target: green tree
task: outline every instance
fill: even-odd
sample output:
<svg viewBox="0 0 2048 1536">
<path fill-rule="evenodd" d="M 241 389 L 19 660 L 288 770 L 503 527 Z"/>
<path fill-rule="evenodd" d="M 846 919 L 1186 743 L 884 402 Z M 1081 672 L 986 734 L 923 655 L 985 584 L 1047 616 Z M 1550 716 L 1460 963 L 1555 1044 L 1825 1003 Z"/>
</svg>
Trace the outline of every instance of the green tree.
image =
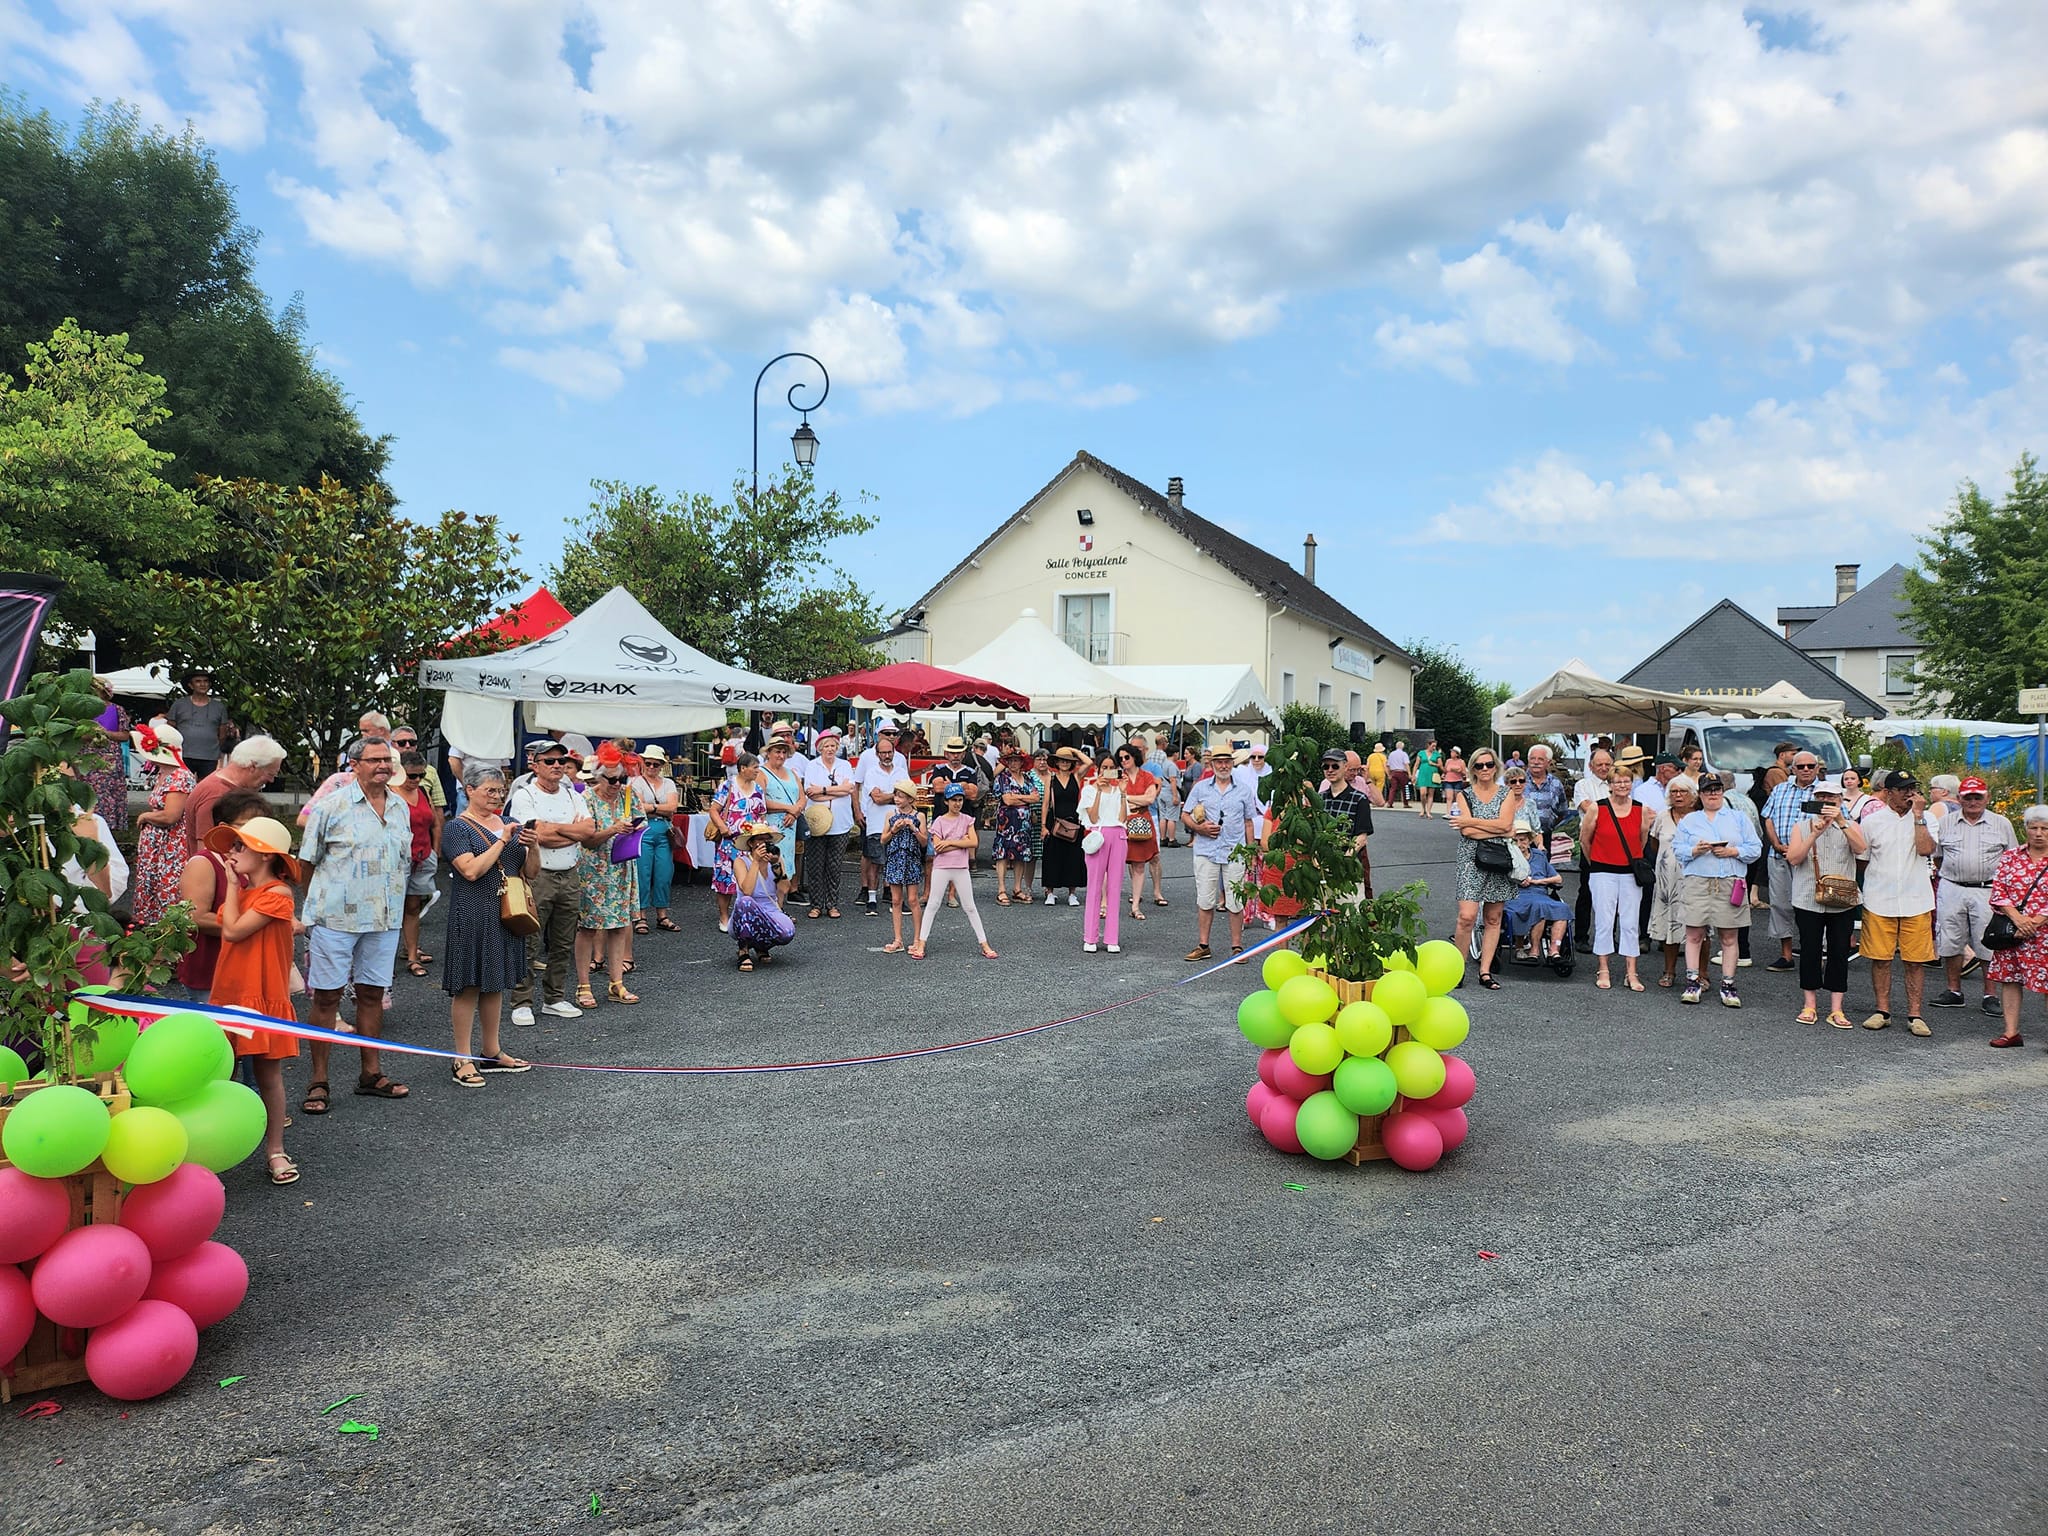
<svg viewBox="0 0 2048 1536">
<path fill-rule="evenodd" d="M 286 485 L 315 484 L 328 474 L 354 488 L 379 482 L 388 456 L 389 438 L 367 436 L 339 383 L 313 361 L 299 299 L 275 313 L 252 275 L 257 233 L 239 220 L 233 191 L 206 147 L 189 128 L 179 136 L 143 129 L 132 107 L 92 108 L 70 141 L 46 114 L 25 112 L 16 98 L 0 96 L 0 369 L 19 369 L 29 347 L 70 317 L 92 332 L 124 334 L 166 384 L 170 414 L 155 442 L 175 456 L 166 477 L 183 486 L 199 475 L 255 478 Z"/>
<path fill-rule="evenodd" d="M 1924 648 L 1916 664 L 1919 708 L 1964 718 L 1996 720 L 2013 716 L 2020 688 L 2048 685 L 2048 488 L 2032 455 L 2023 455 L 2012 473 L 2010 489 L 2002 502 L 1992 503 L 1971 480 L 1963 482 L 1947 515 L 1923 539 L 1920 560 L 1904 579 L 1905 615 Z"/>
<path fill-rule="evenodd" d="M 513 566 L 518 537 L 501 533 L 495 518 L 448 510 L 429 523 L 396 516 L 389 495 L 378 489 L 352 490 L 330 479 L 314 490 L 248 482 L 205 481 L 199 495 L 215 516 L 220 545 L 209 572 L 165 579 L 178 621 L 172 659 L 208 664 L 236 722 L 333 762 L 362 712 L 372 708 L 428 726 L 438 717 L 438 698 L 420 695 L 416 666 L 450 638 L 490 618 L 525 575 Z"/>
<path fill-rule="evenodd" d="M 112 659 L 152 643 L 162 616 L 162 587 L 146 575 L 172 557 L 203 558 L 213 546 L 212 521 L 189 493 L 166 483 L 161 474 L 171 455 L 152 447 L 148 438 L 165 420 L 164 381 L 140 368 L 141 358 L 125 350 L 126 337 L 94 335 L 67 318 L 47 341 L 28 345 L 24 388 L 0 373 L 0 568 L 46 573 L 64 583 L 57 613 L 67 625 L 96 632 L 102 654 Z"/>
<path fill-rule="evenodd" d="M 1314 705 L 1297 702 L 1282 707 L 1281 737 L 1288 740 L 1304 738 L 1314 746 L 1310 761 L 1318 765 L 1321 751 L 1329 747 L 1350 750 L 1349 732 L 1345 725 L 1332 711 Z"/>
<path fill-rule="evenodd" d="M 837 492 L 819 492 L 810 476 L 797 475 L 762 490 L 758 515 L 744 483 L 736 483 L 732 500 L 722 502 L 703 492 L 665 496 L 653 487 L 594 480 L 591 508 L 576 524 L 561 560 L 548 577 L 551 588 L 566 606 L 579 612 L 616 585 L 625 587 L 678 637 L 715 660 L 743 662 L 761 675 L 796 681 L 877 664 L 882 658 L 864 643 L 883 626 L 874 598 L 830 558 L 838 539 L 865 534 L 878 525 L 876 517 L 842 503 Z"/>
<path fill-rule="evenodd" d="M 1497 701 L 1491 688 L 1482 682 L 1455 648 L 1425 639 L 1406 641 L 1405 647 L 1421 666 L 1414 680 L 1414 695 L 1419 728 L 1434 736 L 1446 752 L 1454 745 L 1469 751 L 1483 742 L 1491 742 L 1491 707 Z"/>
</svg>

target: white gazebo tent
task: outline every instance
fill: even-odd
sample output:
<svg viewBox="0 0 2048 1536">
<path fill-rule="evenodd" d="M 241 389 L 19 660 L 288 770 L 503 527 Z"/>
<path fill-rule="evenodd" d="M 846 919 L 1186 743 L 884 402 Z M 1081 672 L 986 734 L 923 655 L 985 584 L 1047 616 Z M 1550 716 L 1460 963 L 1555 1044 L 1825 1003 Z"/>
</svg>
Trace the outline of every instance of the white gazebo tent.
<svg viewBox="0 0 2048 1536">
<path fill-rule="evenodd" d="M 1523 736 L 1607 734 L 1665 734 L 1674 715 L 1701 709 L 1701 700 L 1694 696 L 1638 687 L 1601 678 L 1576 657 L 1541 682 L 1493 709 L 1491 723 L 1495 736 Z"/>
<path fill-rule="evenodd" d="M 703 655 L 669 632 L 624 587 L 616 587 L 550 635 L 489 656 L 422 663 L 421 688 L 444 690 L 443 735 L 467 757 L 510 759 L 516 755 L 516 706 L 525 702 L 536 727 L 603 735 L 665 736 L 723 727 L 728 709 L 809 712 L 814 704 L 811 687 L 763 677 Z"/>
<path fill-rule="evenodd" d="M 1029 714 L 1008 714 L 1005 719 L 1033 724 L 1047 723 L 1058 717 L 1120 716 L 1142 720 L 1181 718 L 1190 712 L 1186 696 L 1142 685 L 1087 660 L 1060 640 L 1029 608 L 1017 620 L 969 657 L 944 663 L 949 669 L 996 682 L 1030 698 L 1033 707 Z"/>
<path fill-rule="evenodd" d="M 1265 692 L 1254 669 L 1244 664 L 1156 664 L 1119 666 L 1108 670 L 1146 692 L 1186 696 L 1186 720 L 1210 726 L 1240 728 L 1264 727 L 1277 732 L 1282 721 L 1279 709 Z"/>
<path fill-rule="evenodd" d="M 119 669 L 102 675 L 116 697 L 165 699 L 180 689 L 168 661 L 156 663 Z"/>
<path fill-rule="evenodd" d="M 1693 696 L 1692 700 L 1699 713 L 1746 715 L 1761 718 L 1801 719 L 1834 721 L 1845 718 L 1846 706 L 1843 700 L 1816 699 L 1805 695 L 1787 680 L 1781 680 L 1770 687 L 1750 695 L 1730 695 L 1712 694 Z"/>
</svg>

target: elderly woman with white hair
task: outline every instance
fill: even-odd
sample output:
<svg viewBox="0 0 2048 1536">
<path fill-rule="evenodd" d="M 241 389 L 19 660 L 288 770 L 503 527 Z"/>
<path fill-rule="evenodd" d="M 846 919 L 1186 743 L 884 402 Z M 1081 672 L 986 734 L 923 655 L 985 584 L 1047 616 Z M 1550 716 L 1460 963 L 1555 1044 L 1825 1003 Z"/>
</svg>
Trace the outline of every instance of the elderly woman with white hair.
<svg viewBox="0 0 2048 1536">
<path fill-rule="evenodd" d="M 1675 850 L 1677 824 L 1699 807 L 1698 783 L 1690 774 L 1680 773 L 1664 786 L 1667 804 L 1650 825 L 1647 836 L 1655 851 L 1656 877 L 1647 926 L 1647 937 L 1661 946 L 1663 965 L 1658 985 L 1667 990 L 1675 985 L 1685 940 L 1685 925 L 1679 904 L 1683 872 Z"/>
<path fill-rule="evenodd" d="M 1996 950 L 1988 968 L 1988 979 L 2002 987 L 2003 1032 L 1988 1043 L 2005 1049 L 2022 1045 L 2020 1018 L 2023 991 L 2048 996 L 2048 805 L 2034 804 L 2023 812 L 2024 843 L 2001 856 L 1994 876 L 1990 898 L 1995 916 L 2011 922 L 2013 943 L 2000 948 L 1987 928 L 1985 942 Z"/>
</svg>

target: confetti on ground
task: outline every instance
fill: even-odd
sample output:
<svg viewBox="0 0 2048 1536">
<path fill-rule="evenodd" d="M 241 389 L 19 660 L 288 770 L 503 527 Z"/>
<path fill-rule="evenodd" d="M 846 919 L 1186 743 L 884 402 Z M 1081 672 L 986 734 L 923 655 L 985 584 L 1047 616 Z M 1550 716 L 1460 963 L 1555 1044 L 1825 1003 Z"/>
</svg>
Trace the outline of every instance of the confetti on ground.
<svg viewBox="0 0 2048 1536">
<path fill-rule="evenodd" d="M 330 1413 L 338 1408 L 360 1399 L 363 1394 L 351 1394 L 328 1405 L 320 1412 L 324 1415 Z"/>
<path fill-rule="evenodd" d="M 1298 1192 L 1306 1192 L 1307 1186 L 1297 1183 L 1289 1183 L 1285 1186 L 1288 1190 Z"/>
<path fill-rule="evenodd" d="M 62 1405 L 54 1400 L 43 1400 L 16 1414 L 19 1419 L 39 1419 L 53 1416 L 61 1411 Z"/>
<path fill-rule="evenodd" d="M 1490 1251 L 1483 1250 L 1479 1250 L 1476 1255 L 1484 1260 L 1496 1260 L 1498 1255 Z"/>
<path fill-rule="evenodd" d="M 222 1379 L 218 1382 L 221 1388 L 227 1388 L 245 1380 L 245 1376 L 238 1375 Z"/>
<path fill-rule="evenodd" d="M 339 1434 L 363 1434 L 373 1441 L 377 1439 L 380 1428 L 374 1424 L 359 1422 L 351 1419 L 344 1422 L 339 1426 Z"/>
<path fill-rule="evenodd" d="M 588 1513 L 594 1515 L 602 1513 L 601 1499 L 599 1495 L 593 1494 L 590 1498 L 588 1504 Z"/>
</svg>

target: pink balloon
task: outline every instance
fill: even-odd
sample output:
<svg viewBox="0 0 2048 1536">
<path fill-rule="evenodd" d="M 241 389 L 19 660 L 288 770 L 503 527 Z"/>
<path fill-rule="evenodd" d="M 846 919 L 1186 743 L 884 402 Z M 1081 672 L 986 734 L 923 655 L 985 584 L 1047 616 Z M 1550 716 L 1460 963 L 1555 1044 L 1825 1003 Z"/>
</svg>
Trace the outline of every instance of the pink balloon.
<svg viewBox="0 0 2048 1536">
<path fill-rule="evenodd" d="M 99 1224 L 74 1228 L 58 1239 L 37 1262 L 30 1282 L 36 1309 L 61 1327 L 94 1328 L 120 1317 L 140 1300 L 151 1276 L 152 1260 L 142 1238 L 120 1225 Z"/>
<path fill-rule="evenodd" d="M 115 1320 L 93 1330 L 86 1343 L 85 1360 L 88 1377 L 104 1393 L 119 1400 L 137 1401 L 155 1397 L 175 1386 L 195 1363 L 199 1333 L 191 1318 L 169 1301 L 141 1300 Z"/>
<path fill-rule="evenodd" d="M 225 1210 L 225 1188 L 218 1176 L 198 1163 L 185 1162 L 162 1181 L 134 1188 L 124 1200 L 119 1225 L 140 1236 L 154 1260 L 163 1261 L 180 1257 L 210 1238 L 219 1225 Z"/>
<path fill-rule="evenodd" d="M 37 1319 L 30 1283 L 21 1270 L 11 1265 L 0 1265 L 0 1365 L 10 1364 L 26 1345 Z"/>
<path fill-rule="evenodd" d="M 1457 1055 L 1445 1054 L 1443 1058 L 1446 1073 L 1444 1086 L 1430 1098 L 1419 1102 L 1435 1109 L 1461 1108 L 1472 1099 L 1476 1088 L 1476 1080 L 1470 1065 Z"/>
<path fill-rule="evenodd" d="M 1277 1096 L 1268 1084 L 1262 1081 L 1253 1084 L 1247 1093 L 1245 1104 L 1246 1110 L 1255 1128 L 1260 1126 L 1262 1115 L 1267 1105 Z"/>
<path fill-rule="evenodd" d="M 1276 1091 L 1297 1103 L 1329 1087 L 1333 1080 L 1333 1074 L 1312 1075 L 1305 1072 L 1294 1062 L 1291 1055 L 1283 1049 L 1279 1053 L 1283 1059 L 1273 1065 L 1271 1085 Z"/>
<path fill-rule="evenodd" d="M 1380 1125 L 1381 1140 L 1391 1159 L 1399 1166 L 1410 1171 L 1424 1171 L 1436 1165 L 1444 1151 L 1443 1136 L 1427 1115 L 1403 1111 L 1389 1114 Z"/>
<path fill-rule="evenodd" d="M 70 1222 L 70 1196 L 63 1180 L 35 1178 L 14 1167 L 0 1168 L 0 1264 L 14 1264 L 38 1257 L 63 1234 Z"/>
<path fill-rule="evenodd" d="M 206 1328 L 228 1316 L 245 1298 L 250 1284 L 246 1264 L 231 1246 L 207 1240 L 189 1253 L 156 1266 L 144 1294 L 145 1299 L 167 1301 L 184 1311 L 198 1328 Z"/>
<path fill-rule="evenodd" d="M 1431 1101 L 1412 1106 L 1408 1112 L 1425 1115 L 1437 1129 L 1441 1138 L 1443 1152 L 1448 1153 L 1455 1150 L 1466 1140 L 1469 1130 L 1469 1123 L 1464 1109 L 1456 1106 L 1438 1106 Z"/>
<path fill-rule="evenodd" d="M 1258 1074 L 1260 1081 L 1270 1089 L 1278 1091 L 1279 1085 L 1274 1076 L 1274 1071 L 1279 1061 L 1292 1061 L 1285 1046 L 1261 1051 L 1258 1064 Z"/>
<path fill-rule="evenodd" d="M 1282 1094 L 1275 1093 L 1260 1117 L 1260 1127 L 1263 1135 L 1276 1149 L 1293 1154 L 1303 1154 L 1304 1150 L 1296 1133 L 1296 1122 L 1300 1103 Z"/>
</svg>

